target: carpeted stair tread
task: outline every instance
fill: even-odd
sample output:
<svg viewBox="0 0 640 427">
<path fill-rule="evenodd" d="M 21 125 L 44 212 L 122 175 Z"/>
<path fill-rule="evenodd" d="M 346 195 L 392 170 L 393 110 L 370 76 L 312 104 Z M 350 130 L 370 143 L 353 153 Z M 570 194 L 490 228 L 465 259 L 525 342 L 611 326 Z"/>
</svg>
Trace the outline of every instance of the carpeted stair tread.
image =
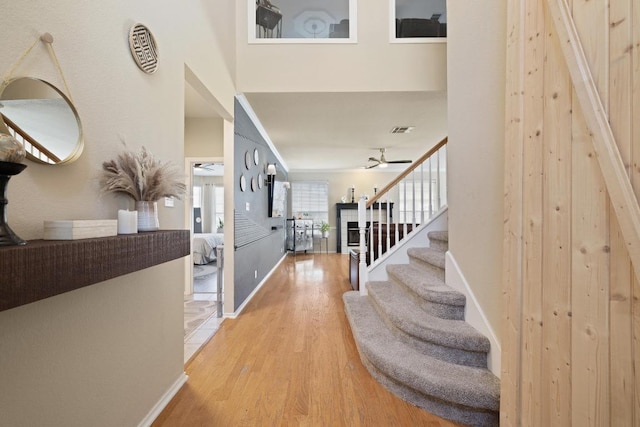
<svg viewBox="0 0 640 427">
<path fill-rule="evenodd" d="M 487 353 L 490 349 L 490 343 L 487 338 L 463 320 L 454 320 L 444 319 L 430 315 L 426 312 L 416 303 L 411 298 L 407 298 L 405 292 L 390 282 L 370 282 L 367 286 L 369 294 L 391 322 L 399 329 L 409 335 L 421 340 L 433 343 L 441 346 L 469 351 Z"/>
<path fill-rule="evenodd" d="M 393 380 L 425 395 L 441 400 L 439 414 L 446 414 L 460 409 L 459 405 L 469 408 L 494 411 L 499 411 L 499 380 L 489 370 L 453 364 L 427 356 L 399 341 L 385 325 L 378 315 L 369 298 L 360 296 L 358 292 L 352 291 L 344 294 L 343 299 L 353 333 L 362 357 L 364 357 L 377 369 Z"/>
<path fill-rule="evenodd" d="M 390 277 L 399 281 L 405 286 L 410 289 L 417 295 L 427 301 L 459 307 L 464 307 L 466 303 L 466 299 L 465 295 L 455 290 L 447 285 L 440 279 L 431 275 L 426 274 L 410 264 L 395 264 L 386 266 L 386 271 Z"/>
<path fill-rule="evenodd" d="M 444 269 L 445 267 L 445 253 L 441 250 L 436 249 L 428 247 L 416 247 L 407 249 L 407 253 L 410 258 L 414 258 L 418 260 L 432 265 Z"/>
<path fill-rule="evenodd" d="M 430 241 L 436 240 L 448 243 L 448 231 L 431 231 L 427 233 L 427 235 Z"/>
</svg>

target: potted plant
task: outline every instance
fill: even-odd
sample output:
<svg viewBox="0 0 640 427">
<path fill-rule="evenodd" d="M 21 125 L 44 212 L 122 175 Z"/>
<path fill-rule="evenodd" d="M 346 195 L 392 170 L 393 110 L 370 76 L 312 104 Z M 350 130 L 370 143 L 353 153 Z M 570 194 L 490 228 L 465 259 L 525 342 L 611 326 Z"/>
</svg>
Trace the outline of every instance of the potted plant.
<svg viewBox="0 0 640 427">
<path fill-rule="evenodd" d="M 221 217 L 218 217 L 218 222 L 217 233 L 223 233 L 224 222 L 223 221 Z"/>
<path fill-rule="evenodd" d="M 330 227 L 329 223 L 323 221 L 320 226 L 320 230 L 323 238 L 328 238 L 329 234 Z"/>
</svg>

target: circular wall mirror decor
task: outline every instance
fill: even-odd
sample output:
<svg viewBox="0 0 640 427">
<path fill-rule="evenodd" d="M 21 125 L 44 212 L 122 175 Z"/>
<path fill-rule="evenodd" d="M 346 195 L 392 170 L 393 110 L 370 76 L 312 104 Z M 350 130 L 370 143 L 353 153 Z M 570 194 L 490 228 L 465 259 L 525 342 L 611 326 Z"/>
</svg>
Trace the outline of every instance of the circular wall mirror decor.
<svg viewBox="0 0 640 427">
<path fill-rule="evenodd" d="M 240 177 L 240 190 L 244 192 L 246 189 L 246 179 L 243 173 Z"/>
<path fill-rule="evenodd" d="M 245 154 L 245 166 L 248 171 L 251 167 L 253 163 L 252 154 L 249 152 L 251 151 L 246 151 Z"/>
<path fill-rule="evenodd" d="M 253 177 L 251 179 L 251 189 L 254 193 L 257 189 L 257 186 L 256 179 L 257 178 Z"/>
<path fill-rule="evenodd" d="M 68 97 L 53 85 L 43 80 L 32 78 L 24 77 L 12 80 L 3 88 L 0 94 L 0 132 L 4 128 L 19 141 L 24 145 L 28 159 L 41 163 L 50 164 L 60 164 L 72 162 L 78 158 L 82 152 L 84 143 L 81 124 L 77 111 Z"/>
<path fill-rule="evenodd" d="M 258 175 L 258 187 L 260 190 L 263 186 L 263 180 L 262 175 L 260 172 Z"/>
<path fill-rule="evenodd" d="M 142 24 L 138 23 L 131 28 L 129 35 L 129 43 L 132 56 L 139 68 L 147 74 L 152 74 L 158 69 L 158 49 L 153 35 L 147 27 Z"/>
<path fill-rule="evenodd" d="M 257 166 L 259 163 L 259 153 L 257 148 L 255 149 L 254 150 L 253 156 L 254 158 L 254 164 Z"/>
</svg>

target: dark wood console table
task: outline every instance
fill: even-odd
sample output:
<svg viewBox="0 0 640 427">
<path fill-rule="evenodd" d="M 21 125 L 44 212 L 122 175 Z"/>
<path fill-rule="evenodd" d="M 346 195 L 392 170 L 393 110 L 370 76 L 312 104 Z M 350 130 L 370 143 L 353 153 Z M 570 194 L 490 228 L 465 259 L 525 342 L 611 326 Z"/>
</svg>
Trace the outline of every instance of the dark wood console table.
<svg viewBox="0 0 640 427">
<path fill-rule="evenodd" d="M 0 247 L 0 311 L 6 310 L 57 295 L 183 257 L 190 253 L 190 230 L 162 230 L 159 231 L 109 237 L 77 240 L 31 240 L 24 246 L 8 246 Z"/>
</svg>

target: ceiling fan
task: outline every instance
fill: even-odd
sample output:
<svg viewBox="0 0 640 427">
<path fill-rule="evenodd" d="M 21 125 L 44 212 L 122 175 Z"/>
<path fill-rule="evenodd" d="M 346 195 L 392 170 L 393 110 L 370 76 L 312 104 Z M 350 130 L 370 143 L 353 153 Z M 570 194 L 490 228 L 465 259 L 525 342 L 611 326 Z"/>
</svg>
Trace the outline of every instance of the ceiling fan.
<svg viewBox="0 0 640 427">
<path fill-rule="evenodd" d="M 222 163 L 194 163 L 193 166 L 195 175 L 205 175 L 222 176 L 224 172 L 224 167 Z"/>
<path fill-rule="evenodd" d="M 385 155 L 386 148 L 380 148 L 380 158 L 378 159 L 371 156 L 368 160 L 371 162 L 375 162 L 377 163 L 367 166 L 366 165 L 366 169 L 370 169 L 376 167 L 386 168 L 390 164 L 394 164 L 411 163 L 411 160 L 394 160 L 390 161 L 386 160 Z"/>
</svg>

